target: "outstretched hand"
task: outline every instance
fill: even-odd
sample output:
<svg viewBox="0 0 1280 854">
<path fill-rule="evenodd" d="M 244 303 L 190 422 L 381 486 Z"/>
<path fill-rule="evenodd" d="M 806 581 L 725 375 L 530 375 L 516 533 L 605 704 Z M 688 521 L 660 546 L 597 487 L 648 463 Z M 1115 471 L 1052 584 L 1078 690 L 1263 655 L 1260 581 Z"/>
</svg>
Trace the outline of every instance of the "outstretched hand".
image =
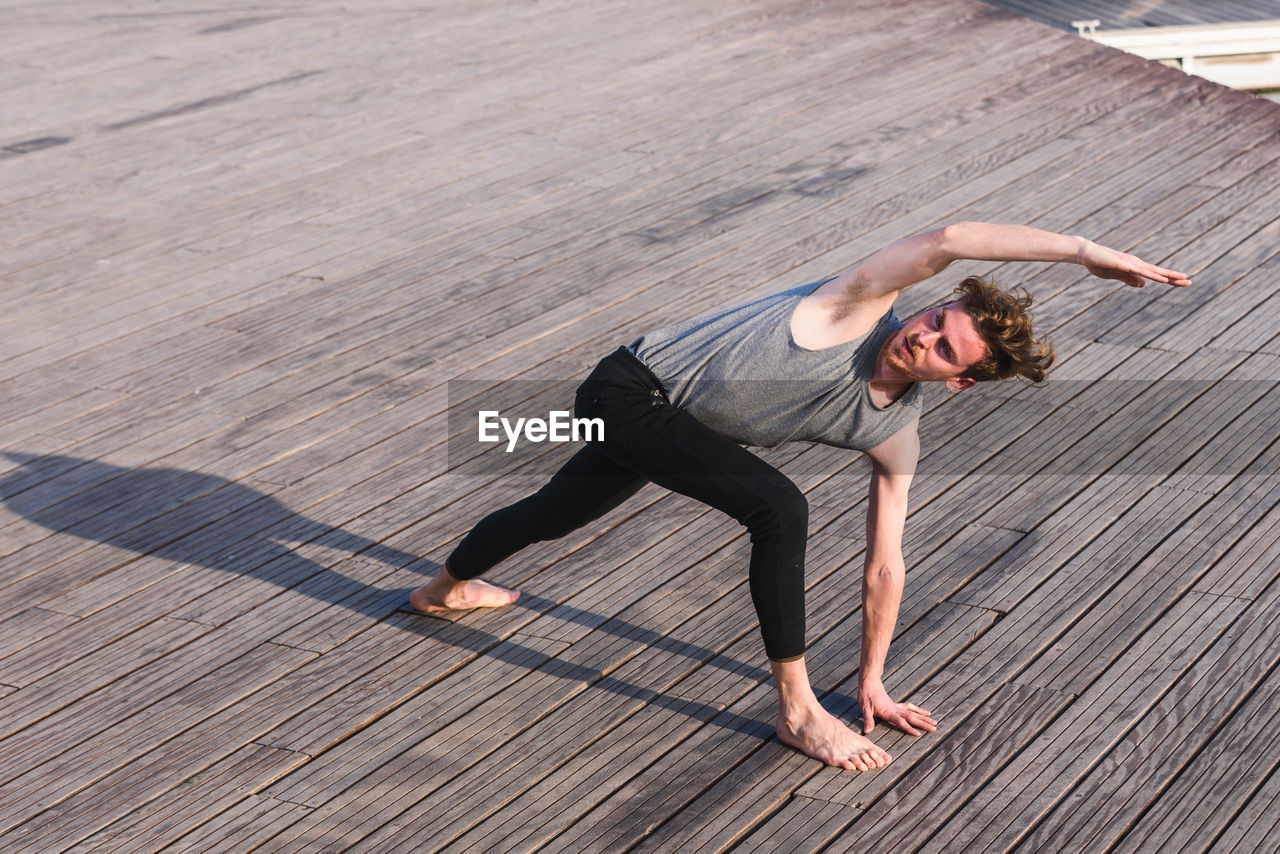
<svg viewBox="0 0 1280 854">
<path fill-rule="evenodd" d="M 864 721 L 863 734 L 871 732 L 877 718 L 894 727 L 912 736 L 918 736 L 922 734 L 921 730 L 936 731 L 936 723 L 930 712 L 909 703 L 895 703 L 889 696 L 881 682 L 862 684 L 858 695 Z"/>
<path fill-rule="evenodd" d="M 1133 255 L 1107 248 L 1088 240 L 1079 253 L 1079 261 L 1090 273 L 1100 278 L 1119 280 L 1130 286 L 1141 288 L 1149 280 L 1180 287 L 1190 286 L 1191 281 L 1186 274 L 1151 264 Z"/>
</svg>

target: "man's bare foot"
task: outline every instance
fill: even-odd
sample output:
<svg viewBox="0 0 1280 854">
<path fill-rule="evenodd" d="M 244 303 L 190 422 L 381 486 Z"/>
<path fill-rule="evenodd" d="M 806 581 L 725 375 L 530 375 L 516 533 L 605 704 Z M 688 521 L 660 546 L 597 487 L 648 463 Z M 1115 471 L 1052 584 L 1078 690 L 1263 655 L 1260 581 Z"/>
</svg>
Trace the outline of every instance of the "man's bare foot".
<svg viewBox="0 0 1280 854">
<path fill-rule="evenodd" d="M 514 603 L 519 596 L 519 591 L 500 587 L 479 579 L 461 580 L 455 578 L 443 567 L 427 584 L 413 591 L 409 597 L 410 605 L 419 612 L 429 614 L 452 610 L 465 610 L 484 607 L 500 607 Z"/>
<path fill-rule="evenodd" d="M 831 765 L 852 770 L 867 771 L 886 766 L 893 758 L 864 736 L 855 732 L 817 704 L 785 713 L 780 707 L 776 722 L 777 733 L 780 740 L 808 755 Z"/>
<path fill-rule="evenodd" d="M 822 707 L 811 689 L 803 656 L 796 659 L 771 662 L 771 668 L 779 693 L 779 709 L 776 721 L 777 735 L 782 742 L 830 765 L 853 770 L 867 771 L 887 765 L 892 758 L 868 739 L 852 730 Z"/>
</svg>

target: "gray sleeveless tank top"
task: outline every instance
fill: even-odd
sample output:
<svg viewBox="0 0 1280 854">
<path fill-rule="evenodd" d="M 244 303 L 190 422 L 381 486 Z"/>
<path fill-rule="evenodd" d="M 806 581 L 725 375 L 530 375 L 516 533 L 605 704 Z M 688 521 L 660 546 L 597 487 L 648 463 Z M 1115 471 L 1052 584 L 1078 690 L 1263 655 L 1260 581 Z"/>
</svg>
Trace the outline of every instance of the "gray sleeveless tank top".
<svg viewBox="0 0 1280 854">
<path fill-rule="evenodd" d="M 891 406 L 879 408 L 870 400 L 869 381 L 882 344 L 903 325 L 890 308 L 863 338 L 818 350 L 808 350 L 795 343 L 790 330 L 791 316 L 802 298 L 830 279 L 823 279 L 751 302 L 646 333 L 628 347 L 662 383 L 672 404 L 682 408 L 714 430 L 744 445 L 771 447 L 790 441 L 810 441 L 863 451 L 882 443 L 919 415 L 923 404 L 920 383 L 915 383 Z"/>
</svg>

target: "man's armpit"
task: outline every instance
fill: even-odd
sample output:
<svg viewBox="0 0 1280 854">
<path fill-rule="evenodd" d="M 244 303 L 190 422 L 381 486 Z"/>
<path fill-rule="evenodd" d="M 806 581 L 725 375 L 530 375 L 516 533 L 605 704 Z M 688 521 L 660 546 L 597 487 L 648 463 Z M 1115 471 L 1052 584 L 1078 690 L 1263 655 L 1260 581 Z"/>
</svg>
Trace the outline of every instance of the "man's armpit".
<svg viewBox="0 0 1280 854">
<path fill-rule="evenodd" d="M 832 323 L 839 323 L 850 317 L 861 304 L 866 300 L 869 290 L 870 282 L 865 273 L 858 271 L 851 282 L 845 287 L 833 308 Z"/>
</svg>

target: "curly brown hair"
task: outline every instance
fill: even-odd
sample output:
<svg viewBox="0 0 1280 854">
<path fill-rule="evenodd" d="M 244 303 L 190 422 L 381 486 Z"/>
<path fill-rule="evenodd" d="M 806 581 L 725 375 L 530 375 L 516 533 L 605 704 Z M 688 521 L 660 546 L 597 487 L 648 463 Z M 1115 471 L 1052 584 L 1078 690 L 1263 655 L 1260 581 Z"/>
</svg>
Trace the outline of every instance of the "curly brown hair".
<svg viewBox="0 0 1280 854">
<path fill-rule="evenodd" d="M 953 291 L 975 324 L 980 335 L 987 345 L 987 354 L 966 372 L 966 376 L 978 381 L 998 380 L 1018 375 L 1034 383 L 1042 382 L 1055 359 L 1053 344 L 1034 338 L 1029 310 L 1033 300 L 1029 292 L 1022 288 L 1020 295 L 1002 290 L 992 280 L 970 275 Z"/>
</svg>

